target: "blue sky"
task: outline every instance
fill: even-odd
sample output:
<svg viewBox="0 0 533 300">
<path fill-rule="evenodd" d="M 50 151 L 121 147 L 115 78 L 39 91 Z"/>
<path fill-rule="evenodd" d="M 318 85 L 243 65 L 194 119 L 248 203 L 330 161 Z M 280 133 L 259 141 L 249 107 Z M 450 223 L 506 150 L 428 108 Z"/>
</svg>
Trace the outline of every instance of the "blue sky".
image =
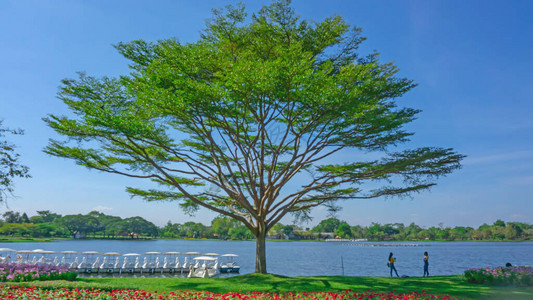
<svg viewBox="0 0 533 300">
<path fill-rule="evenodd" d="M 401 98 L 400 103 L 423 111 L 408 128 L 417 133 L 407 146 L 430 146 L 451 147 L 468 156 L 462 169 L 441 180 L 431 191 L 418 194 L 411 199 L 379 199 L 344 202 L 338 217 L 352 224 L 412 222 L 429 227 L 442 223 L 446 226 L 477 226 L 500 219 L 533 223 L 533 17 L 533 1 L 339 1 L 295 0 L 292 5 L 303 19 L 321 20 L 334 14 L 342 15 L 350 24 L 362 27 L 367 40 L 361 48 L 361 53 L 380 52 L 383 61 L 393 61 L 400 69 L 400 75 L 414 80 L 419 86 Z M 140 215 L 160 226 L 167 222 L 182 223 L 191 220 L 208 224 L 215 215 L 205 210 L 193 217 L 183 215 L 176 203 L 146 203 L 139 199 L 130 199 L 123 189 L 143 183 L 116 175 L 104 174 L 77 166 L 73 162 L 47 155 L 42 152 L 49 138 L 58 136 L 40 120 L 47 115 L 67 113 L 65 106 L 55 97 L 62 78 L 74 78 L 79 70 L 97 76 L 115 76 L 128 73 L 127 62 L 111 45 L 136 39 L 151 41 L 174 37 L 183 42 L 196 41 L 213 8 L 238 1 L 60 1 L 18 1 L 2 0 L 0 4 L 0 118 L 10 128 L 24 128 L 25 136 L 9 137 L 17 146 L 23 162 L 30 167 L 33 179 L 17 181 L 15 195 L 0 211 L 13 210 L 34 215 L 36 210 L 49 210 L 62 214 L 87 213 L 94 210 L 123 217 Z M 245 1 L 248 12 L 254 12 L 270 1 Z M 303 226 L 311 227 L 326 216 L 324 209 L 317 209 L 314 214 L 315 220 Z"/>
</svg>

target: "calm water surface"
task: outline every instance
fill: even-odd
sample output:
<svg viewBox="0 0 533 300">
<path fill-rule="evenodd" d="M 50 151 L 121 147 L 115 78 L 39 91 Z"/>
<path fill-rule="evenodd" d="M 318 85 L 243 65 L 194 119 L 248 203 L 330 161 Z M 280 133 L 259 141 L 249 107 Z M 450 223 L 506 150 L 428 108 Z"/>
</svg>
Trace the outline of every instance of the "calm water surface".
<svg viewBox="0 0 533 300">
<path fill-rule="evenodd" d="M 269 273 L 292 276 L 340 275 L 355 276 L 389 276 L 389 270 L 386 265 L 389 252 L 393 252 L 397 260 L 396 265 L 399 275 L 421 276 L 423 272 L 423 253 L 428 250 L 430 261 L 429 270 L 431 275 L 442 275 L 461 274 L 468 268 L 488 266 L 492 267 L 501 266 L 508 262 L 514 265 L 533 265 L 533 242 L 518 242 L 514 243 L 500 242 L 412 242 L 404 243 L 400 242 L 374 243 L 313 242 L 286 241 L 288 242 L 267 242 L 267 269 Z M 17 250 L 27 250 L 40 249 L 58 251 L 70 250 L 79 251 L 117 252 L 121 253 L 157 251 L 161 252 L 172 251 L 184 252 L 197 251 L 202 253 L 215 252 L 220 254 L 229 253 L 239 254 L 238 261 L 241 267 L 241 274 L 252 273 L 255 267 L 255 241 L 223 241 L 157 240 L 151 241 L 79 240 L 68 240 L 51 243 L 0 243 L 0 246 Z M 380 246 L 370 246 L 374 244 L 380 244 Z M 419 246 L 405 246 L 414 244 Z"/>
</svg>

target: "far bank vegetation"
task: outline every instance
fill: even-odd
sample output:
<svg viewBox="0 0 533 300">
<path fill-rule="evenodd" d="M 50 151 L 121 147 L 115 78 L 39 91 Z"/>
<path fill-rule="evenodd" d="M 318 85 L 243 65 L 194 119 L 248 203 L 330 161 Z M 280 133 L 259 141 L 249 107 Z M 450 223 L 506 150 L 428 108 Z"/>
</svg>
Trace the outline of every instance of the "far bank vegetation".
<svg viewBox="0 0 533 300">
<path fill-rule="evenodd" d="M 25 213 L 10 211 L 3 212 L 0 222 L 0 235 L 6 238 L 83 238 L 132 239 L 158 238 L 163 239 L 212 239 L 235 240 L 250 240 L 254 238 L 249 229 L 235 220 L 225 217 L 218 217 L 212 220 L 210 226 L 195 222 L 173 223 L 169 221 L 165 225 L 160 227 L 149 221 L 139 216 L 127 218 L 108 215 L 95 211 L 86 214 L 62 215 L 46 210 L 38 211 L 36 215 L 30 217 Z M 533 234 L 533 225 L 520 222 L 506 222 L 500 219 L 491 224 L 483 224 L 477 228 L 461 226 L 447 227 L 442 223 L 428 228 L 417 225 L 413 223 L 406 225 L 399 223 L 384 224 L 372 223 L 368 226 L 350 225 L 345 221 L 334 218 L 329 218 L 321 221 L 314 227 L 305 227 L 300 225 L 279 223 L 269 231 L 269 239 L 300 240 L 321 240 L 331 238 L 354 239 L 367 239 L 371 241 L 415 241 L 419 240 L 452 241 L 517 241 L 532 240 Z"/>
</svg>

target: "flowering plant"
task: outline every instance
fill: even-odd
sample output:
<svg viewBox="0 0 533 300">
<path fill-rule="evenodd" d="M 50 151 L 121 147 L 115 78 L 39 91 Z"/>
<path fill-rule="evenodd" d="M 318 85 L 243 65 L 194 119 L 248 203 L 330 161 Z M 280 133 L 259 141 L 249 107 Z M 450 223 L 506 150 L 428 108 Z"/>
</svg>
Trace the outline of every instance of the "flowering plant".
<svg viewBox="0 0 533 300">
<path fill-rule="evenodd" d="M 392 292 L 386 293 L 371 291 L 359 293 L 348 290 L 340 292 L 292 292 L 282 293 L 260 292 L 250 292 L 246 293 L 236 292 L 218 294 L 205 291 L 179 291 L 167 293 L 150 292 L 141 290 L 131 290 L 115 289 L 111 290 L 91 289 L 42 289 L 35 287 L 0 286 L 0 298 L 5 299 L 54 299 L 58 300 L 65 299 L 92 299 L 105 300 L 109 299 L 124 300 L 139 300 L 143 299 L 152 300 L 201 299 L 223 300 L 246 299 L 262 300 L 271 299 L 285 300 L 286 299 L 315 299 L 319 300 L 332 299 L 379 299 L 392 300 L 403 299 L 407 300 L 412 299 L 458 299 L 448 296 L 427 294 L 425 291 L 408 293 L 396 293 Z"/>
<path fill-rule="evenodd" d="M 68 267 L 64 266 L 57 266 L 45 264 L 35 264 L 13 263 L 0 263 L 0 282 L 12 281 L 14 282 L 42 280 L 74 280 L 77 275 L 76 273 L 68 272 Z"/>
<path fill-rule="evenodd" d="M 464 272 L 466 281 L 473 283 L 480 283 L 496 285 L 504 285 L 527 286 L 533 286 L 533 267 L 516 266 L 518 267 L 508 267 L 486 268 L 470 269 Z"/>
</svg>

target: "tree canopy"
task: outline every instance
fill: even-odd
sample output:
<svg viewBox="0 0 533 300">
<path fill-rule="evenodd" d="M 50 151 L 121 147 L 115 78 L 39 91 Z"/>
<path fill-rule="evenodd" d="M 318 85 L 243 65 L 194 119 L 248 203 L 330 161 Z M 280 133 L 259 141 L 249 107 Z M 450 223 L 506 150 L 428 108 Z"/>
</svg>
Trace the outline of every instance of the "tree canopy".
<svg viewBox="0 0 533 300">
<path fill-rule="evenodd" d="M 115 78 L 97 78 L 81 74 L 78 79 L 64 79 L 58 96 L 70 109 L 75 116 L 51 115 L 44 120 L 67 140 L 51 140 L 45 151 L 49 154 L 74 160 L 77 164 L 102 171 L 151 180 L 161 187 L 151 189 L 127 188 L 127 192 L 150 201 L 178 201 L 184 210 L 191 212 L 203 207 L 240 221 L 247 226 L 257 239 L 256 272 L 266 273 L 265 237 L 269 229 L 290 212 L 306 219 L 311 208 L 322 205 L 334 205 L 335 201 L 405 195 L 430 188 L 438 177 L 459 168 L 463 156 L 448 148 L 426 147 L 397 151 L 392 148 L 408 141 L 411 134 L 402 128 L 414 119 L 419 110 L 397 106 L 397 100 L 416 85 L 412 81 L 398 76 L 398 68 L 391 63 L 381 63 L 377 53 L 361 56 L 357 49 L 363 40 L 360 28 L 350 26 L 338 15 L 319 22 L 301 20 L 292 9 L 289 1 L 275 1 L 248 18 L 243 5 L 229 6 L 224 10 L 216 10 L 198 41 L 184 44 L 175 39 L 162 40 L 155 43 L 138 40 L 116 45 L 116 50 L 130 61 L 131 74 Z M 359 153 L 348 161 L 338 161 L 342 153 Z M 380 159 L 364 159 L 364 153 L 378 152 Z"/>
<path fill-rule="evenodd" d="M 29 174 L 29 170 L 27 166 L 20 164 L 19 159 L 20 155 L 15 152 L 15 145 L 10 143 L 6 138 L 5 140 L 7 134 L 15 134 L 13 135 L 23 134 L 23 131 L 19 129 L 17 130 L 10 129 L 2 126 L 3 121 L 0 119 L 0 202 L 5 201 L 10 194 L 14 191 L 14 180 L 17 178 L 27 178 L 31 177 Z"/>
</svg>

